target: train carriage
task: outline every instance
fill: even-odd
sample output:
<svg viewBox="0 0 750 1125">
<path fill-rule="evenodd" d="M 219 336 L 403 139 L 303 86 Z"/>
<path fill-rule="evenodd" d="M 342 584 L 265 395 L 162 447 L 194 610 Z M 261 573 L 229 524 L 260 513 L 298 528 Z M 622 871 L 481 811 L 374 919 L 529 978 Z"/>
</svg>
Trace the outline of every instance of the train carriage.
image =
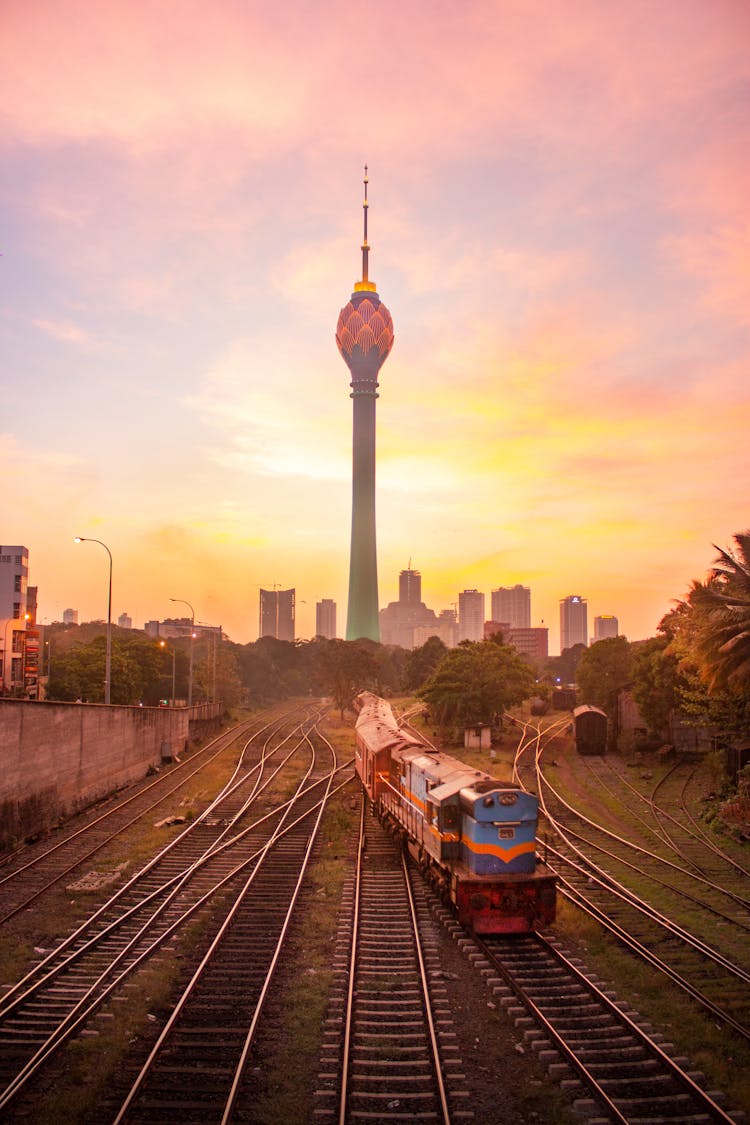
<svg viewBox="0 0 750 1125">
<path fill-rule="evenodd" d="M 537 798 L 513 783 L 501 781 L 438 750 L 398 727 L 388 703 L 369 693 L 362 693 L 358 700 L 356 770 L 379 816 L 403 837 L 429 878 L 454 905 L 460 921 L 477 932 L 492 933 L 528 932 L 555 919 L 555 876 L 536 857 Z"/>
<path fill-rule="evenodd" d="M 589 705 L 582 705 L 574 709 L 573 716 L 576 747 L 579 754 L 585 755 L 602 754 L 606 753 L 608 726 L 608 718 L 606 712 L 596 707 Z"/>
</svg>

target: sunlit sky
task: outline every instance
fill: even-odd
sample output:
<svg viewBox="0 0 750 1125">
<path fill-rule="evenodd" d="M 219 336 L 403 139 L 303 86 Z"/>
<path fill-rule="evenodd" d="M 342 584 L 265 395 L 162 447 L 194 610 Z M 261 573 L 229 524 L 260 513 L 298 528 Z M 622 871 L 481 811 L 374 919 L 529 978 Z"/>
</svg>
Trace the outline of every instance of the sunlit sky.
<svg viewBox="0 0 750 1125">
<path fill-rule="evenodd" d="M 114 558 L 113 617 L 127 611 L 136 625 L 175 613 L 170 596 L 192 602 L 197 620 L 221 625 L 235 642 L 257 638 L 259 586 L 296 586 L 298 636 L 314 633 L 316 600 L 335 598 L 341 636 L 345 628 L 351 494 L 351 404 L 347 372 L 333 340 L 337 318 L 360 274 L 364 162 L 369 165 L 370 274 L 393 316 L 396 340 L 379 382 L 377 518 L 380 606 L 397 598 L 399 569 L 420 569 L 424 600 L 437 612 L 470 587 L 489 591 L 521 581 L 532 589 L 532 623 L 550 626 L 550 652 L 559 651 L 559 598 L 576 593 L 588 599 L 590 633 L 595 614 L 615 614 L 629 639 L 645 638 L 734 533 L 750 526 L 750 7 L 745 0 L 521 0 L 293 2 L 158 0 L 3 0 L 0 10 L 1 308 L 0 539 L 27 546 L 43 623 L 77 607 L 80 621 L 106 616 L 107 558 L 96 544 L 73 544 L 76 534 L 106 541 Z"/>
</svg>

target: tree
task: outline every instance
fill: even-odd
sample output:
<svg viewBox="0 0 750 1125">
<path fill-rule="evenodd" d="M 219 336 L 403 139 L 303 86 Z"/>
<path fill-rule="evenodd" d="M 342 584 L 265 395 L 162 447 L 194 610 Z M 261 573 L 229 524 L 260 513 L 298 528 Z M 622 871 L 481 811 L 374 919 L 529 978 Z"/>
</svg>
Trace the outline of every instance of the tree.
<svg viewBox="0 0 750 1125">
<path fill-rule="evenodd" d="M 678 658 L 670 646 L 671 641 L 666 632 L 642 642 L 633 653 L 633 696 L 641 714 L 650 731 L 666 740 L 669 736 L 669 722 L 680 701 L 681 681 Z"/>
<path fill-rule="evenodd" d="M 632 661 L 629 643 L 624 636 L 606 638 L 597 642 L 585 650 L 578 664 L 576 672 L 576 680 L 583 702 L 599 707 L 613 717 L 616 712 L 616 704 L 617 692 L 628 684 L 632 677 Z"/>
<path fill-rule="evenodd" d="M 679 601 L 673 610 L 662 619 L 659 628 L 670 640 L 664 653 L 675 658 L 677 666 L 675 709 L 686 724 L 713 728 L 715 733 L 726 738 L 750 736 L 750 691 L 734 686 L 725 686 L 707 664 L 707 654 L 710 650 L 707 634 L 710 625 L 702 609 L 695 606 L 688 597 L 688 601 Z"/>
<path fill-rule="evenodd" d="M 532 670 L 512 647 L 487 641 L 473 643 L 465 642 L 446 653 L 419 694 L 429 705 L 438 722 L 444 726 L 450 724 L 466 725 L 480 723 L 491 724 L 497 715 L 531 695 L 535 686 L 535 678 Z"/>
<path fill-rule="evenodd" d="M 326 695 L 330 695 L 335 705 L 339 708 L 342 722 L 345 709 L 350 708 L 356 695 L 361 691 L 373 686 L 378 674 L 378 665 L 372 652 L 365 641 L 354 641 L 350 642 L 338 639 L 323 641 L 316 654 L 315 676 Z"/>
<path fill-rule="evenodd" d="M 586 645 L 580 643 L 563 650 L 559 657 L 550 657 L 547 662 L 547 673 L 555 680 L 563 684 L 571 684 L 576 683 L 578 665 L 586 650 Z"/>
<path fill-rule="evenodd" d="M 702 673 L 709 687 L 745 693 L 750 686 L 750 529 L 734 536 L 736 552 L 716 548 L 718 554 L 706 583 L 694 582 L 688 598 L 688 605 L 694 616 L 694 639 Z"/>
<path fill-rule="evenodd" d="M 408 690 L 416 691 L 424 685 L 448 650 L 443 641 L 437 636 L 432 636 L 421 646 L 412 650 L 407 656 L 404 671 L 404 687 Z"/>
</svg>

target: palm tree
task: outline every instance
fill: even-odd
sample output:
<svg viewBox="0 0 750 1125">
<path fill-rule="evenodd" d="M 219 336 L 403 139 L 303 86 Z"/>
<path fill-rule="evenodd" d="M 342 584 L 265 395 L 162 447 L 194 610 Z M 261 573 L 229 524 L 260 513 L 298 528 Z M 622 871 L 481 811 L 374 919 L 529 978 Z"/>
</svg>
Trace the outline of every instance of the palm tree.
<svg viewBox="0 0 750 1125">
<path fill-rule="evenodd" d="M 750 686 L 750 529 L 734 536 L 736 551 L 717 548 L 718 554 L 705 583 L 694 582 L 687 601 L 696 614 L 696 646 L 702 662 L 702 667 L 710 689 L 725 687 L 733 691 L 747 690 Z"/>
</svg>

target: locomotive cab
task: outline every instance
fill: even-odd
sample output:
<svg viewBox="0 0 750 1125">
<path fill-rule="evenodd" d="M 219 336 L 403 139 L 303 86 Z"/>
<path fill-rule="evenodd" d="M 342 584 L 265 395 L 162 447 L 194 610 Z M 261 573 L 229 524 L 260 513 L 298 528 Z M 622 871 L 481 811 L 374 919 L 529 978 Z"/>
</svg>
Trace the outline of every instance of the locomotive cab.
<svg viewBox="0 0 750 1125">
<path fill-rule="evenodd" d="M 533 873 L 536 865 L 535 850 L 538 804 L 536 797 L 510 782 L 487 779 L 462 790 L 460 796 L 463 815 L 462 858 L 469 868 L 477 874 L 522 873 Z"/>
</svg>

